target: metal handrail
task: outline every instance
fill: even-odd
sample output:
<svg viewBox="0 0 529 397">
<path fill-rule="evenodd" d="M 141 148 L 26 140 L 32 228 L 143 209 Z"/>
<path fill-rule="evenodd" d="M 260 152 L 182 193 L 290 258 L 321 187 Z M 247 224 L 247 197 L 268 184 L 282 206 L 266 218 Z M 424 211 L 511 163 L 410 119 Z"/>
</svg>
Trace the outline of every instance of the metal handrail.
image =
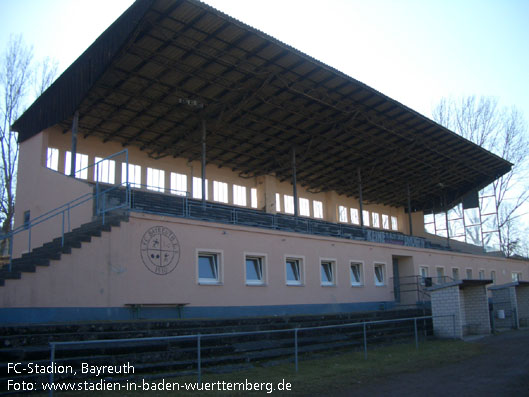
<svg viewBox="0 0 529 397">
<path fill-rule="evenodd" d="M 350 327 L 363 327 L 363 338 L 364 358 L 367 359 L 367 326 L 376 324 L 393 323 L 413 321 L 414 325 L 415 348 L 419 349 L 417 321 L 445 317 L 451 317 L 455 323 L 455 314 L 449 315 L 431 316 L 411 317 L 395 319 L 357 322 L 352 323 L 306 327 L 299 327 L 276 330 L 247 331 L 224 333 L 198 334 L 157 337 L 130 338 L 120 339 L 109 339 L 81 341 L 49 342 L 50 348 L 50 365 L 54 364 L 56 350 L 57 346 L 88 345 L 119 343 L 180 340 L 193 339 L 197 339 L 197 369 L 198 383 L 201 383 L 201 340 L 208 338 L 217 338 L 280 333 L 294 333 L 294 351 L 295 371 L 298 372 L 298 334 L 301 332 L 319 329 L 343 328 Z M 53 396 L 53 389 L 51 386 L 54 381 L 54 374 L 52 370 L 49 375 L 50 389 L 50 396 Z M 454 338 L 456 337 L 454 327 Z"/>
<path fill-rule="evenodd" d="M 90 193 L 86 193 L 70 201 L 32 219 L 28 222 L 16 228 L 9 233 L 0 236 L 0 242 L 9 239 L 9 260 L 8 271 L 12 271 L 13 237 L 25 231 L 28 231 L 28 252 L 31 252 L 31 232 L 34 227 L 58 216 L 62 215 L 61 246 L 64 246 L 65 224 L 67 215 L 67 230 L 71 232 L 70 215 L 69 211 L 95 199 L 97 204 L 100 197 L 104 197 L 109 192 L 115 189 L 119 189 L 121 186 L 125 186 L 126 193 L 124 205 L 108 208 L 103 208 L 100 212 L 98 208 L 95 214 L 103 216 L 103 225 L 105 222 L 105 214 L 110 211 L 125 207 L 130 208 L 130 185 L 127 181 L 122 183 L 111 185 L 111 187 L 105 190 L 96 192 L 96 194 Z M 125 149 L 84 168 L 89 168 L 104 161 L 125 153 L 126 157 L 126 164 L 128 164 L 128 149 Z M 128 166 L 127 169 L 127 176 L 126 180 L 128 180 Z"/>
</svg>

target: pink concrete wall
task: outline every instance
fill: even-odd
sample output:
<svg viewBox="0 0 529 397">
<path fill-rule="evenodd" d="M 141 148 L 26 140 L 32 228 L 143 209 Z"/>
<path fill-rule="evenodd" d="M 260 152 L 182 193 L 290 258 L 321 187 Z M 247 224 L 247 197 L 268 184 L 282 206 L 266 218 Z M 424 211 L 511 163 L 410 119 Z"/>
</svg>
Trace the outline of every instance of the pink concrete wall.
<svg viewBox="0 0 529 397">
<path fill-rule="evenodd" d="M 433 266 L 440 264 L 492 268 L 498 269 L 498 283 L 509 278 L 500 271 L 520 264 L 515 261 L 386 245 L 228 225 L 141 214 L 132 214 L 129 222 L 83 244 L 81 249 L 74 249 L 70 255 L 64 255 L 60 261 L 53 261 L 49 267 L 39 268 L 36 273 L 24 273 L 21 280 L 8 280 L 5 286 L 0 288 L 0 303 L 2 307 L 118 307 L 130 303 L 188 303 L 192 306 L 239 306 L 371 302 L 392 300 L 392 256 L 406 257 L 406 268 L 418 274 L 418 264 Z M 180 245 L 180 257 L 175 270 L 165 275 L 154 274 L 142 262 L 141 241 L 147 231 L 154 226 L 164 226 L 174 233 Z M 197 254 L 199 250 L 220 252 L 222 257 L 222 285 L 199 285 L 197 281 Z M 266 255 L 266 286 L 246 286 L 244 254 L 251 253 Z M 304 286 L 287 286 L 285 278 L 285 256 L 301 257 L 304 262 Z M 336 260 L 336 287 L 321 286 L 319 261 L 323 258 Z M 364 266 L 363 287 L 350 286 L 349 261 L 361 261 Z M 386 264 L 386 286 L 375 286 L 373 267 L 376 262 Z M 524 274 L 528 275 L 526 263 Z"/>
<path fill-rule="evenodd" d="M 46 155 L 48 131 L 44 132 L 35 136 L 20 144 L 18 175 L 15 210 L 15 228 L 23 225 L 25 211 L 30 210 L 32 220 L 60 206 L 84 195 L 92 192 L 92 187 L 85 182 L 74 179 L 46 168 Z M 31 235 L 31 248 L 37 247 L 61 235 L 62 229 L 62 217 L 58 216 L 32 228 Z M 73 229 L 83 223 L 90 221 L 92 214 L 92 202 L 87 203 L 70 211 L 70 224 Z M 22 253 L 28 251 L 28 232 L 25 231 L 15 236 L 13 250 L 15 258 Z M 67 225 L 67 218 L 65 218 L 65 228 Z"/>
</svg>

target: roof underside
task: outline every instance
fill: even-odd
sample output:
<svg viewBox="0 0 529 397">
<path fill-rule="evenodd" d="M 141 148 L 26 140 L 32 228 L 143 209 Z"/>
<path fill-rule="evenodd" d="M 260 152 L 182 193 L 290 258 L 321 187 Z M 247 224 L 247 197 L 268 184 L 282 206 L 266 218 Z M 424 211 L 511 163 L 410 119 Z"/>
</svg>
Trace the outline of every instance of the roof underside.
<svg viewBox="0 0 529 397">
<path fill-rule="evenodd" d="M 101 36 L 13 126 L 22 141 L 50 126 L 60 124 L 65 132 L 70 129 L 74 110 L 79 109 L 79 132 L 85 136 L 96 136 L 103 140 L 137 146 L 154 158 L 169 156 L 199 160 L 201 156 L 201 121 L 205 119 L 207 127 L 207 163 L 232 169 L 245 177 L 274 174 L 281 180 L 291 180 L 291 151 L 296 149 L 297 182 L 313 192 L 332 190 L 347 196 L 359 197 L 358 168 L 361 172 L 363 201 L 400 207 L 407 206 L 407 185 L 413 210 L 433 209 L 443 201 L 454 203 L 467 193 L 483 187 L 510 170 L 511 164 L 467 141 L 379 92 L 204 4 L 191 0 L 139 0 Z M 185 103 L 184 99 L 196 100 L 203 108 Z"/>
</svg>

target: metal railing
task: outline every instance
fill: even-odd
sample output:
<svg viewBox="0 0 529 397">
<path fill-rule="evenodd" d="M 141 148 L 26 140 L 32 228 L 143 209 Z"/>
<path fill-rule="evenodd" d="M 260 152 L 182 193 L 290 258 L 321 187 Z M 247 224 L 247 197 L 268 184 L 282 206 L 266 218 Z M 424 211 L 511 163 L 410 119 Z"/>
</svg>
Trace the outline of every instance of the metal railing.
<svg viewBox="0 0 529 397">
<path fill-rule="evenodd" d="M 63 346 L 86 345 L 96 345 L 139 342 L 144 343 L 158 341 L 168 342 L 173 341 L 191 340 L 196 339 L 196 371 L 198 383 L 201 384 L 202 374 L 202 341 L 209 339 L 246 336 L 251 335 L 267 335 L 283 333 L 291 333 L 293 337 L 293 352 L 294 368 L 297 373 L 299 370 L 299 345 L 298 338 L 300 333 L 305 333 L 310 331 L 328 329 L 351 328 L 357 327 L 362 329 L 362 347 L 364 354 L 364 359 L 368 360 L 368 327 L 373 325 L 408 322 L 413 322 L 415 348 L 419 349 L 419 340 L 418 321 L 424 321 L 431 320 L 442 317 L 451 317 L 453 325 L 453 338 L 456 338 L 455 319 L 455 315 L 444 315 L 440 316 L 426 316 L 362 322 L 306 327 L 299 327 L 287 329 L 220 333 L 183 335 L 175 336 L 115 339 L 80 341 L 50 342 L 50 365 L 54 366 L 56 357 L 57 348 Z M 52 370 L 49 375 L 50 390 L 48 395 L 53 396 L 54 373 Z"/>
<path fill-rule="evenodd" d="M 96 201 L 96 216 L 102 216 L 103 225 L 105 222 L 105 216 L 107 212 L 122 208 L 130 208 L 130 184 L 126 182 L 112 185 L 102 184 L 96 180 L 96 193 L 87 193 L 76 198 L 62 205 L 32 219 L 20 226 L 12 230 L 10 233 L 0 236 L 0 241 L 9 241 L 9 258 L 8 271 L 12 271 L 13 242 L 14 236 L 18 235 L 24 232 L 28 233 L 27 240 L 28 252 L 31 252 L 32 240 L 32 231 L 36 226 L 58 217 L 62 217 L 61 224 L 61 246 L 64 246 L 65 234 L 71 231 L 71 211 L 89 202 L 90 204 Z M 125 200 L 121 204 L 109 207 L 105 207 L 106 200 L 105 199 L 111 192 L 119 189 L 125 192 Z M 103 161 L 108 160 L 120 155 L 125 155 L 127 164 L 128 164 L 128 149 L 123 150 L 85 168 L 98 167 Z M 100 208 L 97 204 L 102 200 L 103 206 Z M 127 179 L 128 181 L 128 165 L 127 168 Z M 80 173 L 82 169 L 75 172 Z"/>
</svg>

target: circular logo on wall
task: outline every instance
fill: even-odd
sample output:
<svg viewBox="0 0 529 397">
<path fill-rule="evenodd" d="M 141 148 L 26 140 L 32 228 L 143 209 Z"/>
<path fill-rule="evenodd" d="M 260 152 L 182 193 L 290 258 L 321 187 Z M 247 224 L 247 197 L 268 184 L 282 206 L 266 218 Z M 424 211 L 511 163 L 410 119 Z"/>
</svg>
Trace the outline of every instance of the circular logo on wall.
<svg viewBox="0 0 529 397">
<path fill-rule="evenodd" d="M 161 226 L 154 226 L 147 231 L 143 236 L 141 242 L 141 255 L 144 265 L 152 272 L 159 275 L 165 275 L 173 271 L 179 262 L 180 254 L 180 246 L 175 234 L 168 228 Z"/>
</svg>

